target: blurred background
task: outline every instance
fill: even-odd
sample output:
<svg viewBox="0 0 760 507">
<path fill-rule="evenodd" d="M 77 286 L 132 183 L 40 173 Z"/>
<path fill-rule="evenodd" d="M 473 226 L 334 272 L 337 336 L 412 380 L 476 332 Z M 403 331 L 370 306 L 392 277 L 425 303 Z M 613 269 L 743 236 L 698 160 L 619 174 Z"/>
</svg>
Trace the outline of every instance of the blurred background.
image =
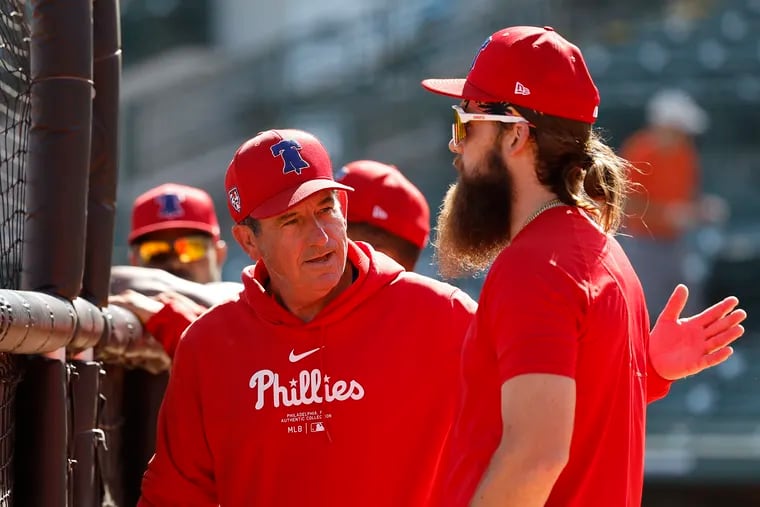
<svg viewBox="0 0 760 507">
<path fill-rule="evenodd" d="M 121 0 L 124 69 L 122 82 L 120 182 L 114 262 L 126 264 L 130 206 L 136 195 L 163 182 L 180 182 L 204 188 L 215 198 L 224 237 L 231 247 L 223 278 L 237 282 L 247 259 L 232 240 L 223 187 L 224 172 L 233 152 L 244 140 L 267 128 L 298 128 L 314 132 L 330 150 L 336 170 L 349 161 L 367 157 L 396 165 L 423 191 L 435 211 L 455 174 L 448 149 L 452 101 L 424 92 L 418 83 L 426 77 L 463 77 L 483 39 L 502 27 L 521 24 L 550 25 L 581 48 L 602 96 L 597 126 L 615 149 L 646 122 L 646 104 L 659 89 L 676 88 L 688 93 L 707 115 L 710 125 L 694 138 L 701 168 L 700 191 L 718 198 L 726 207 L 721 219 L 689 230 L 686 281 L 699 292 L 705 305 L 730 294 L 738 295 L 749 314 L 747 332 L 729 361 L 715 369 L 675 384 L 668 399 L 650 405 L 645 506 L 760 505 L 760 344 L 755 316 L 760 312 L 760 56 L 760 0 L 702 0 L 615 2 L 596 0 L 298 0 L 255 2 L 248 0 Z M 429 247 L 417 270 L 435 277 L 436 269 Z M 455 282 L 476 298 L 482 281 L 478 277 Z"/>
</svg>

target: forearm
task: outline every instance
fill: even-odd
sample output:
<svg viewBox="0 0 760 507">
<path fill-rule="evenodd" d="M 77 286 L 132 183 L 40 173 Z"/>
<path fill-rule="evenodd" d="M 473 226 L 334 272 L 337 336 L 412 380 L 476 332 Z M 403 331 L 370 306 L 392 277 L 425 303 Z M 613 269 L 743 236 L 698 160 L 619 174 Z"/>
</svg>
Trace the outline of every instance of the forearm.
<svg viewBox="0 0 760 507">
<path fill-rule="evenodd" d="M 179 301 L 168 301 L 161 310 L 144 323 L 146 329 L 163 347 L 170 358 L 173 358 L 182 334 L 185 330 L 200 314 L 205 309 L 201 307 L 193 308 L 180 304 Z"/>
<path fill-rule="evenodd" d="M 499 449 L 494 455 L 481 481 L 471 502 L 469 507 L 539 507 L 544 505 L 555 483 L 566 463 L 566 459 L 562 457 L 537 456 L 526 446 L 522 449 Z"/>
<path fill-rule="evenodd" d="M 155 295 L 162 292 L 171 291 L 177 292 L 204 306 L 210 307 L 221 302 L 227 301 L 235 297 L 242 289 L 242 284 L 223 282 L 218 282 L 203 284 L 186 280 L 159 269 L 131 266 L 112 266 L 111 271 L 111 293 L 116 294 L 131 289 L 146 295 Z"/>
</svg>

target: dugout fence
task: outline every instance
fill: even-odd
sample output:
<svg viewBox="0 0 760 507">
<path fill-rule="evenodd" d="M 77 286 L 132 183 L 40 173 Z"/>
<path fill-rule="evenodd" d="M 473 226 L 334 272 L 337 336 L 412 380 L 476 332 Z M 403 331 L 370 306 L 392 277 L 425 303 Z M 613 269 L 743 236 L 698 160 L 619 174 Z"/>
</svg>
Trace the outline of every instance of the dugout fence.
<svg viewBox="0 0 760 507">
<path fill-rule="evenodd" d="M 0 403 L 0 506 L 69 506 L 122 505 L 119 479 L 121 394 L 124 365 L 158 371 L 168 369 L 168 359 L 156 342 L 144 336 L 138 319 L 126 310 L 108 305 L 118 160 L 118 107 L 121 64 L 118 0 L 69 0 L 65 2 L 0 0 L 0 159 Z"/>
</svg>

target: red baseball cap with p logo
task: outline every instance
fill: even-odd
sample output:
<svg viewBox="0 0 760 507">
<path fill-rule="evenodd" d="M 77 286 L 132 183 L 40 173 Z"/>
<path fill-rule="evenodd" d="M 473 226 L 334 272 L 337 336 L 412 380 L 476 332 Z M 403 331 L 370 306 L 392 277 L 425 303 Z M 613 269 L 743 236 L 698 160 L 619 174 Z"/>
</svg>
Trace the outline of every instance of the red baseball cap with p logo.
<svg viewBox="0 0 760 507">
<path fill-rule="evenodd" d="M 173 183 L 167 183 L 151 189 L 138 196 L 133 204 L 131 222 L 131 229 L 128 238 L 130 244 L 136 241 L 139 237 L 153 232 L 171 229 L 193 229 L 208 234 L 218 240 L 220 236 L 220 230 L 212 199 L 208 193 L 201 189 L 189 186 Z"/>
<path fill-rule="evenodd" d="M 248 216 L 258 219 L 279 215 L 316 192 L 327 189 L 353 190 L 352 188 L 334 181 L 331 162 L 327 151 L 315 136 L 302 130 L 269 130 L 258 134 L 238 148 L 226 172 L 225 182 L 228 210 L 237 224 Z"/>
<path fill-rule="evenodd" d="M 599 102 L 599 92 L 592 79 L 580 50 L 550 27 L 514 26 L 497 31 L 487 38 L 478 51 L 466 79 L 425 79 L 421 86 L 432 92 L 452 97 L 481 102 L 506 102 L 538 111 L 545 114 L 592 124 L 596 121 Z"/>
</svg>

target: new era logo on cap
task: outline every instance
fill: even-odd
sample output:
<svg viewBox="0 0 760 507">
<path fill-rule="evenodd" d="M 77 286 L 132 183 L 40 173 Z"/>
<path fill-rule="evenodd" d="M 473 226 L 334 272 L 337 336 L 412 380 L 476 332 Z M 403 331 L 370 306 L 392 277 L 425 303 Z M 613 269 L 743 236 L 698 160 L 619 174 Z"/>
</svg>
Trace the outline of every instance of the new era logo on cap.
<svg viewBox="0 0 760 507">
<path fill-rule="evenodd" d="M 525 96 L 530 95 L 530 91 L 528 88 L 518 81 L 515 84 L 515 89 L 514 93 L 517 95 L 523 95 Z"/>
<path fill-rule="evenodd" d="M 378 205 L 375 205 L 372 210 L 372 217 L 381 220 L 387 220 L 388 218 L 388 214 L 383 208 Z"/>
</svg>

